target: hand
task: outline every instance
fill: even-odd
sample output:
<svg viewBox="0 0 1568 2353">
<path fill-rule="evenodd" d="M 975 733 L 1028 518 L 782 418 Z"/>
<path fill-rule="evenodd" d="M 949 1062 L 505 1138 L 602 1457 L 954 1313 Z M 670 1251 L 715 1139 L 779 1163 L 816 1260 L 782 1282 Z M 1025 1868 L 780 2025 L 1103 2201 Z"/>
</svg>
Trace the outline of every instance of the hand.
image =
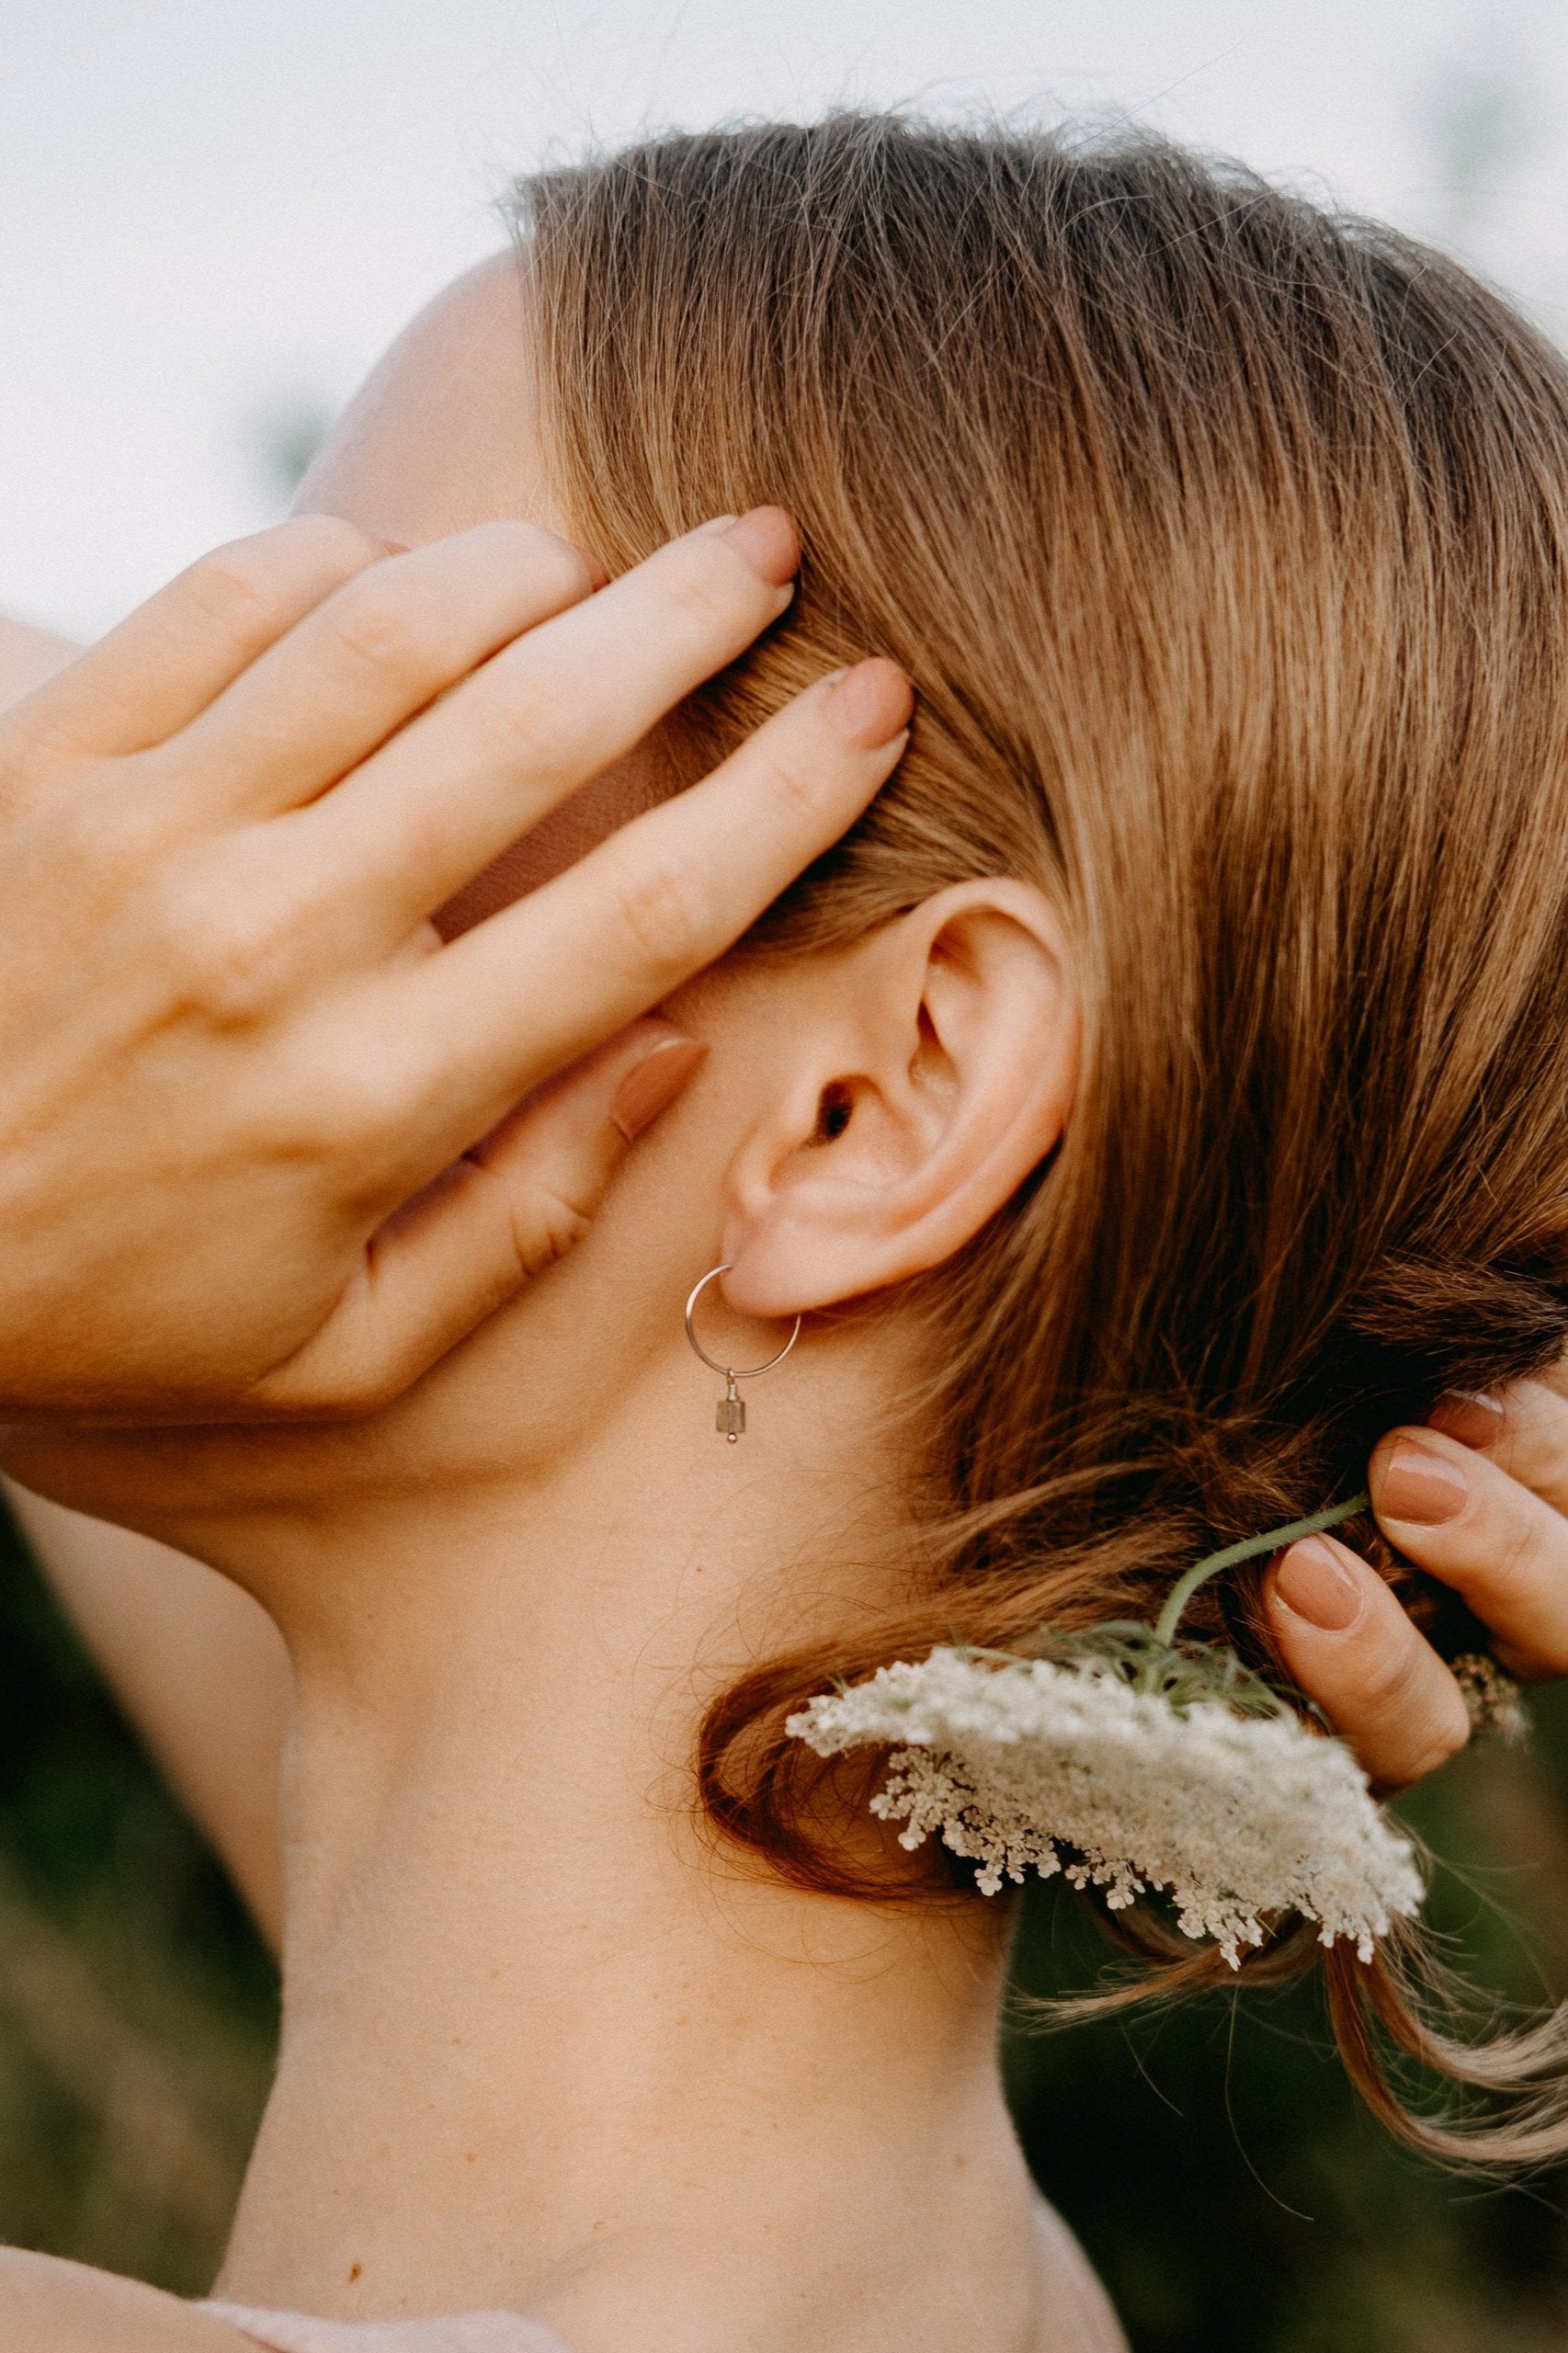
<svg viewBox="0 0 1568 2353">
<path fill-rule="evenodd" d="M 886 662 L 808 688 L 705 780 L 639 818 L 541 888 L 444 946 L 428 917 L 546 812 L 613 762 L 787 608 L 799 546 L 787 517 L 768 508 L 678 540 L 598 594 L 580 553 L 538 528 L 501 522 L 402 553 L 329 517 L 307 516 L 206 559 L 0 720 L 0 1409 L 11 1415 L 223 1420 L 369 1412 L 399 1392 L 585 1228 L 623 1144 L 613 1106 L 632 1066 L 675 1036 L 666 1023 L 626 1027 L 727 947 L 791 878 L 854 820 L 897 762 L 911 702 L 906 681 Z M 642 1087 L 628 1130 L 680 1080 L 673 1056 Z M 513 1114 L 520 1100 L 587 1054 L 586 1065 Z"/>
<path fill-rule="evenodd" d="M 1494 1398 L 1446 1397 L 1424 1426 L 1395 1429 L 1381 1441 L 1372 1458 L 1369 1483 L 1379 1525 L 1403 1555 L 1456 1592 L 1489 1631 L 1494 1655 L 1513 1676 L 1528 1682 L 1568 1674 L 1568 1369 L 1514 1384 Z M 1292 1546 L 1270 1566 L 1264 1601 L 1285 1668 L 1352 1745 L 1377 1787 L 1397 1790 L 1422 1778 L 1463 1745 L 1470 1733 L 1465 1705 L 1453 1675 L 1372 1568 L 1338 1539 L 1324 1535 Z"/>
</svg>

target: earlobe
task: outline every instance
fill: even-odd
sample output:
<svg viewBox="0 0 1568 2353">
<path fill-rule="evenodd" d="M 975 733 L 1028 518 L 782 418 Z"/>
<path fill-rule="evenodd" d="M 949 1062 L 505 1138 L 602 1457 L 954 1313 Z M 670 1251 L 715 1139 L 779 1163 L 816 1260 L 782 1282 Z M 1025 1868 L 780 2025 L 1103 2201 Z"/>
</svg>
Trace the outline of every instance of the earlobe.
<svg viewBox="0 0 1568 2353">
<path fill-rule="evenodd" d="M 768 1111 L 732 1165 L 723 1233 L 726 1296 L 745 1312 L 775 1316 L 822 1307 L 899 1282 L 944 1262 L 975 1235 L 1061 1139 L 1077 1079 L 1080 1012 L 1064 928 L 1042 892 L 1008 878 L 956 885 L 884 926 L 855 949 L 825 958 L 802 994 L 803 1017 L 790 1026 Z"/>
</svg>

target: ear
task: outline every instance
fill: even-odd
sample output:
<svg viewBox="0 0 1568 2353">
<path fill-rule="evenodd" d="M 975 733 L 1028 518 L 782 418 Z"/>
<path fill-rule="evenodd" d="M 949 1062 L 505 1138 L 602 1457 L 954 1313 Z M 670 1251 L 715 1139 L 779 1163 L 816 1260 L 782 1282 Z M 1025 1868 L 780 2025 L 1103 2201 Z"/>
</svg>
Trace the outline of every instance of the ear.
<svg viewBox="0 0 1568 2353">
<path fill-rule="evenodd" d="M 818 960 L 780 1051 L 784 1063 L 764 1115 L 735 1155 L 727 1175 L 722 1253 L 730 1264 L 724 1293 L 737 1309 L 760 1315 L 790 1315 L 892 1284 L 943 1263 L 973 1236 L 1061 1138 L 1078 1077 L 1079 1008 L 1063 928 L 1043 894 L 1027 884 L 1000 878 L 949 888 L 846 949 Z"/>
</svg>

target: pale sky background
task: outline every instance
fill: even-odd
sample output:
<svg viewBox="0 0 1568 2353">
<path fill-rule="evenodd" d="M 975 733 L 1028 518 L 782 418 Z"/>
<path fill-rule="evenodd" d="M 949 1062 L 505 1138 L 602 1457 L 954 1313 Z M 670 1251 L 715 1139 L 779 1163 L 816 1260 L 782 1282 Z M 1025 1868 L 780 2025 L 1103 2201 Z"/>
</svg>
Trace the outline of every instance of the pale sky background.
<svg viewBox="0 0 1568 2353">
<path fill-rule="evenodd" d="M 812 114 L 835 102 L 907 103 L 949 118 L 979 107 L 1051 115 L 1116 109 L 1458 246 L 1568 339 L 1568 12 L 1560 0 L 0 0 L 0 606 L 74 632 L 96 633 L 204 547 L 274 517 L 283 496 L 267 452 L 290 417 L 335 406 L 404 319 L 448 278 L 500 242 L 489 204 L 512 172 L 654 127 L 697 127 L 751 114 Z"/>
</svg>

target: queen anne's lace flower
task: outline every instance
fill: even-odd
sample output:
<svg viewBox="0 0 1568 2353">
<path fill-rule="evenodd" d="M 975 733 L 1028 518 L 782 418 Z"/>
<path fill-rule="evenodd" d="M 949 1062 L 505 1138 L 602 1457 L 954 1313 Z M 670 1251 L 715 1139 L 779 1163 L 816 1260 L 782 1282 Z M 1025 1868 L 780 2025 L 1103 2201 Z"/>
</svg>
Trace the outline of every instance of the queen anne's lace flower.
<svg viewBox="0 0 1568 2353">
<path fill-rule="evenodd" d="M 975 1860 L 982 1892 L 1023 1880 L 1028 1868 L 1105 1887 L 1111 1908 L 1129 1906 L 1146 1889 L 1168 1889 L 1186 1935 L 1212 1938 L 1233 1968 L 1242 1945 L 1261 1943 L 1267 1917 L 1296 1911 L 1318 1922 L 1323 1944 L 1353 1937 L 1364 1961 L 1396 1916 L 1416 1914 L 1424 1893 L 1411 1845 L 1387 1822 L 1346 1746 L 1312 1732 L 1225 1654 L 1144 1650 L 1141 1660 L 1086 1637 L 1062 1659 L 1014 1658 L 941 1646 L 922 1664 L 883 1666 L 869 1682 L 814 1699 L 787 1727 L 824 1756 L 873 1745 L 894 1745 L 887 1782 L 871 1804 L 881 1817 L 905 1822 L 900 1843 L 912 1849 L 936 1832 L 955 1854 Z M 1231 1669 L 1249 1687 L 1237 1702 L 1223 1696 Z"/>
<path fill-rule="evenodd" d="M 1471 1652 L 1455 1656 L 1449 1662 L 1463 1697 L 1472 1733 L 1492 1735 L 1510 1744 L 1518 1744 L 1527 1737 L 1528 1722 L 1520 1685 L 1490 1654 Z"/>
</svg>

